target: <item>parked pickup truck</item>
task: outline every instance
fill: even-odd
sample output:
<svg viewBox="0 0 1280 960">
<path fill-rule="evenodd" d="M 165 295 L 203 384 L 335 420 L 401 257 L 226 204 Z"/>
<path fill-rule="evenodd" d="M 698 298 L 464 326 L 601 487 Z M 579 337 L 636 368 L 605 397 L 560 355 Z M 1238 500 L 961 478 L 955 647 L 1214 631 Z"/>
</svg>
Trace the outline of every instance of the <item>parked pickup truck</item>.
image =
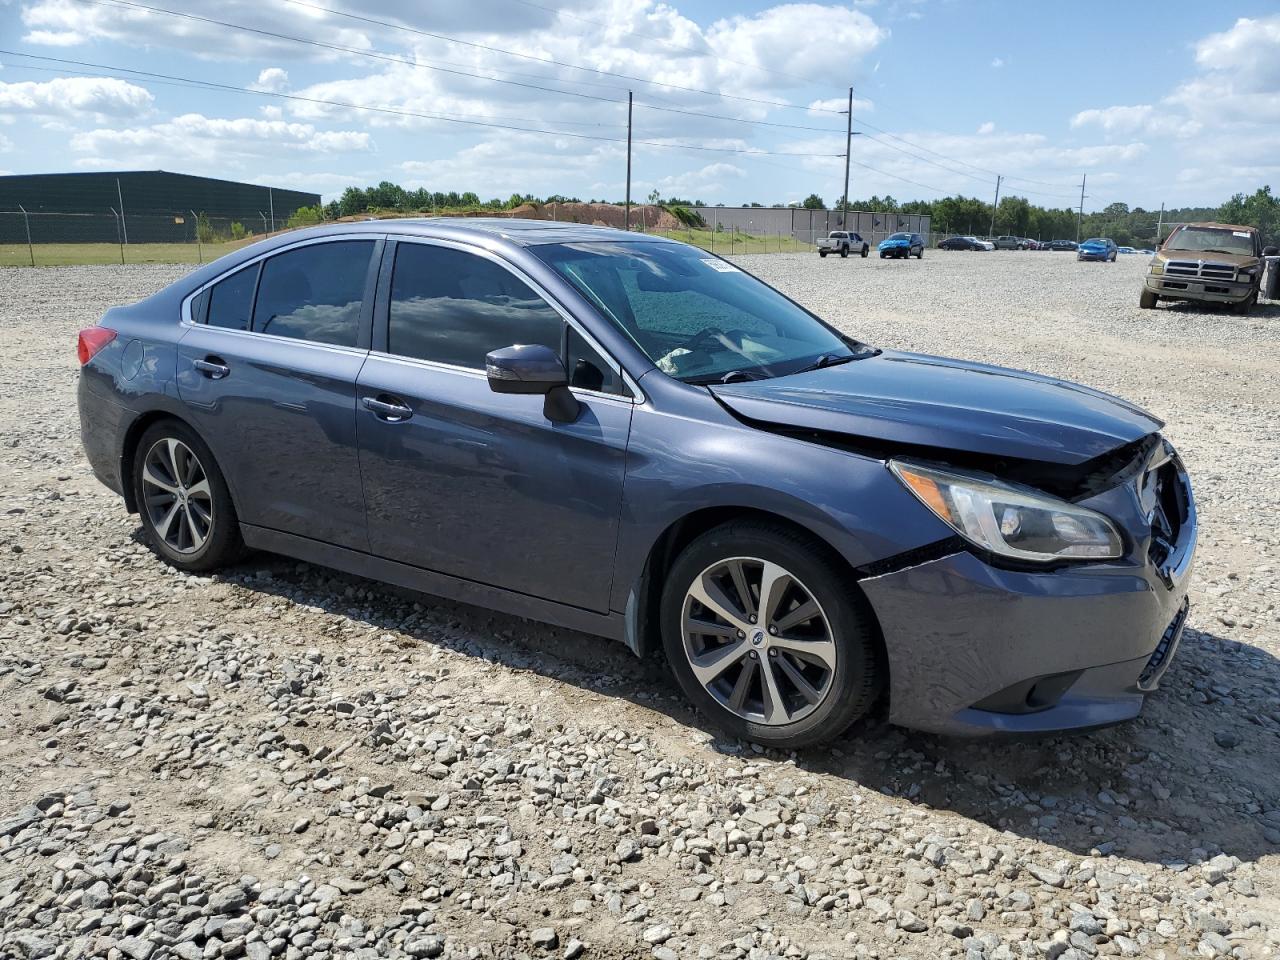
<svg viewBox="0 0 1280 960">
<path fill-rule="evenodd" d="M 1247 313 L 1256 303 L 1259 296 L 1261 277 L 1265 267 L 1264 255 L 1273 249 L 1262 250 L 1260 231 L 1253 227 L 1209 222 L 1183 224 L 1177 227 L 1159 247 L 1150 263 L 1138 304 L 1144 309 L 1152 309 L 1161 300 L 1197 301 L 1222 304 L 1241 313 Z"/>
<path fill-rule="evenodd" d="M 1025 241 L 1018 237 L 1014 236 L 998 236 L 992 241 L 995 245 L 996 249 L 1005 250 L 1025 249 Z"/>
<path fill-rule="evenodd" d="M 843 257 L 848 257 L 851 252 L 856 252 L 862 257 L 867 257 L 869 253 L 869 244 L 857 232 L 832 231 L 828 236 L 817 241 L 817 248 L 820 257 L 824 258 L 831 253 L 838 253 Z"/>
</svg>

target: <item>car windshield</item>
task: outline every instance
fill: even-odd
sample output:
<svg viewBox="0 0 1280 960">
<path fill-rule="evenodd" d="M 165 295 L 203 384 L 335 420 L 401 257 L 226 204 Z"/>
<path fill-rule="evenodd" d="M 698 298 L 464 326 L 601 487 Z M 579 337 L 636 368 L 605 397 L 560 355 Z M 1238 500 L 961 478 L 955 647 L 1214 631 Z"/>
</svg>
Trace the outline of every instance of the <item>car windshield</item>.
<svg viewBox="0 0 1280 960">
<path fill-rule="evenodd" d="M 663 372 L 687 382 L 712 383 L 742 375 L 743 379 L 779 376 L 857 356 L 862 345 L 844 338 L 772 288 L 729 263 L 695 247 L 674 243 L 610 241 L 537 245 L 531 250 L 567 281 L 634 342 Z"/>
<path fill-rule="evenodd" d="M 891 240 L 904 240 L 909 239 L 909 234 L 905 233 L 894 233 L 886 239 Z"/>
<path fill-rule="evenodd" d="M 1252 255 L 1254 251 L 1253 236 L 1249 231 L 1237 231 L 1221 228 L 1192 227 L 1179 230 L 1166 241 L 1164 249 L 1193 252 L 1213 252 L 1244 255 Z"/>
</svg>

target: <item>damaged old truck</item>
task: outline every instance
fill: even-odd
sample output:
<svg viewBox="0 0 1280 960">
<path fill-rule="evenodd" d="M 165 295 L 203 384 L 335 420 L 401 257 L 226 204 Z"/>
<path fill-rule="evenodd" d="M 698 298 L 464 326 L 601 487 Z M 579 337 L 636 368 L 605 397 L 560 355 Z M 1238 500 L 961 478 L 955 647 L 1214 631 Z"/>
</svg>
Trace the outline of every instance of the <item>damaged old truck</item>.
<svg viewBox="0 0 1280 960">
<path fill-rule="evenodd" d="M 1276 253 L 1274 248 L 1263 249 L 1260 232 L 1254 227 L 1211 222 L 1180 224 L 1160 246 L 1150 264 L 1139 302 L 1141 309 L 1152 309 L 1161 301 L 1197 301 L 1210 304 L 1219 304 L 1240 313 L 1247 313 L 1257 304 L 1265 265 L 1264 256 Z"/>
</svg>

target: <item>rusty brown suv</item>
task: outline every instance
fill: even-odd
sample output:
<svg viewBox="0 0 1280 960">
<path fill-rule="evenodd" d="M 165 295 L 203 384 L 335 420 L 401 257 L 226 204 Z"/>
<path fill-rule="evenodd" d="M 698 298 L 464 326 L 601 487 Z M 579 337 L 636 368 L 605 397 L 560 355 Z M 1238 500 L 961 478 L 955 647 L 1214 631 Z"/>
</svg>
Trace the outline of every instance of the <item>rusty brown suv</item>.
<svg viewBox="0 0 1280 960">
<path fill-rule="evenodd" d="M 1257 302 L 1264 265 L 1260 232 L 1255 227 L 1207 222 L 1180 224 L 1161 245 L 1150 264 L 1139 302 L 1142 309 L 1152 309 L 1161 300 L 1190 300 L 1224 304 L 1242 313 L 1248 312 Z"/>
</svg>

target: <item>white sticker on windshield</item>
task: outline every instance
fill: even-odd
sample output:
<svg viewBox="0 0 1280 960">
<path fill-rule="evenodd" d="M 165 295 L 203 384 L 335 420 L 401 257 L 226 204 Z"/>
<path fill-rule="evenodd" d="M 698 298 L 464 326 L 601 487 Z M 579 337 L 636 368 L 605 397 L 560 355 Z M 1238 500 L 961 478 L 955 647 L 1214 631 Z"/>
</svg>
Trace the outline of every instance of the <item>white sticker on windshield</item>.
<svg viewBox="0 0 1280 960">
<path fill-rule="evenodd" d="M 740 272 L 739 268 L 725 261 L 712 258 L 705 258 L 700 261 L 718 272 L 726 273 L 731 272 Z"/>
<path fill-rule="evenodd" d="M 1245 231 L 1233 231 L 1233 236 L 1246 238 L 1250 236 L 1249 232 Z"/>
</svg>

